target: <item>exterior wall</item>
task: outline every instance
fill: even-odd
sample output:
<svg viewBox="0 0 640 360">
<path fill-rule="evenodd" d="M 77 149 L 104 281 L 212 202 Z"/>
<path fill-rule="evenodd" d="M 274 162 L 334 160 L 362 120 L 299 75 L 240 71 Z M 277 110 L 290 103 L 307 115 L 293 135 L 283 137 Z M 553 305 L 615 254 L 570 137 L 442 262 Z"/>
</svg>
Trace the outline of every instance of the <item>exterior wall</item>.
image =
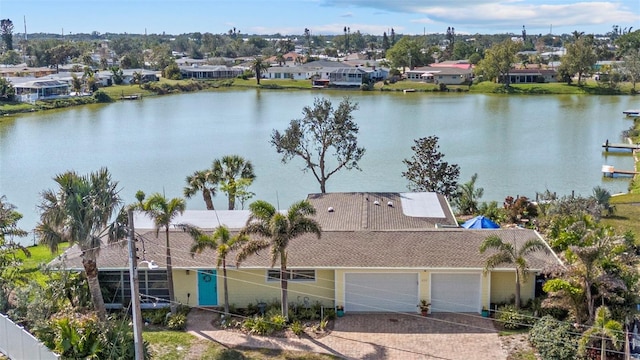
<svg viewBox="0 0 640 360">
<path fill-rule="evenodd" d="M 241 269 L 227 270 L 228 279 L 229 303 L 242 307 L 246 306 L 250 303 L 280 301 L 281 295 L 280 281 L 267 281 L 267 269 L 252 270 L 239 268 Z M 302 302 L 306 296 L 311 304 L 319 300 L 324 306 L 333 306 L 334 286 L 334 270 L 316 270 L 316 277 L 315 281 L 288 281 L 288 292 L 289 302 Z M 221 269 L 218 273 L 218 292 L 219 304 L 224 304 L 224 286 Z"/>
<path fill-rule="evenodd" d="M 498 303 L 509 302 L 515 295 L 515 271 L 494 271 L 490 273 L 491 280 L 490 285 L 491 292 L 490 303 Z M 535 297 L 535 273 L 530 273 L 525 279 L 521 281 L 521 300 L 523 303 Z"/>
<path fill-rule="evenodd" d="M 173 272 L 173 277 L 175 297 L 177 301 L 183 304 L 196 305 L 198 300 L 197 279 L 197 275 L 195 270 L 175 269 L 174 267 Z M 188 297 L 186 294 L 192 294 Z M 188 270 L 190 274 L 186 274 Z"/>
</svg>

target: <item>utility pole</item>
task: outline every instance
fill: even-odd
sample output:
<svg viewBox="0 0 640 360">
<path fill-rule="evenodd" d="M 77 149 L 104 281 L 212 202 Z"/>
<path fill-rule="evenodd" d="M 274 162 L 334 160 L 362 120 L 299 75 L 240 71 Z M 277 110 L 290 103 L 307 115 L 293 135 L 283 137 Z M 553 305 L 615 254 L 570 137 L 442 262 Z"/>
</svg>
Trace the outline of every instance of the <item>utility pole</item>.
<svg viewBox="0 0 640 360">
<path fill-rule="evenodd" d="M 128 222 L 129 226 L 128 233 L 129 261 L 129 268 L 131 292 L 132 318 L 134 335 L 135 355 L 135 360 L 143 360 L 144 358 L 142 331 L 142 321 L 140 304 L 139 289 L 136 252 L 135 241 L 135 235 L 133 219 L 133 209 L 128 209 Z"/>
</svg>

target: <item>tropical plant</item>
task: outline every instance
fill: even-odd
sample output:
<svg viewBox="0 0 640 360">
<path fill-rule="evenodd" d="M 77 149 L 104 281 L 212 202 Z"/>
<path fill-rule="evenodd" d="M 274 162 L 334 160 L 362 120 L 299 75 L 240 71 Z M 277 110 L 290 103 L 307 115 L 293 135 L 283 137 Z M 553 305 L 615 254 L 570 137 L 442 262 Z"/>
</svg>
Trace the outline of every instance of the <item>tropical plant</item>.
<svg viewBox="0 0 640 360">
<path fill-rule="evenodd" d="M 41 193 L 42 201 L 39 207 L 41 211 L 41 218 L 35 229 L 40 238 L 40 243 L 48 246 L 52 252 L 56 252 L 60 243 L 65 242 L 78 245 L 81 251 L 82 261 L 89 286 L 94 308 L 101 320 L 105 319 L 106 311 L 98 277 L 97 258 L 102 244 L 101 239 L 105 238 L 108 242 L 113 242 L 124 237 L 126 233 L 123 227 L 112 220 L 121 202 L 117 188 L 118 183 L 112 180 L 109 172 L 105 167 L 84 177 L 72 171 L 57 175 L 54 179 L 60 188 L 56 191 L 49 189 Z"/>
<path fill-rule="evenodd" d="M 256 78 L 256 82 L 259 86 L 262 75 L 262 73 L 268 69 L 270 65 L 260 56 L 256 56 L 251 65 L 251 68 L 254 70 Z"/>
<path fill-rule="evenodd" d="M 612 229 L 600 227 L 589 231 L 581 238 L 578 246 L 570 246 L 564 253 L 567 265 L 553 271 L 549 271 L 549 279 L 542 289 L 549 294 L 543 305 L 563 308 L 569 310 L 578 323 L 589 323 L 594 321 L 597 303 L 606 301 L 620 319 L 631 313 L 637 302 L 636 290 L 638 278 L 637 259 L 635 255 L 637 247 L 635 239 L 630 233 L 620 236 L 614 234 Z"/>
<path fill-rule="evenodd" d="M 548 253 L 549 251 L 545 243 L 540 238 L 533 238 L 528 240 L 519 246 L 514 236 L 513 242 L 506 242 L 496 235 L 491 235 L 482 242 L 479 249 L 480 253 L 483 254 L 489 249 L 493 249 L 497 251 L 487 258 L 485 264 L 485 270 L 490 270 L 501 264 L 514 264 L 516 268 L 515 275 L 515 307 L 518 311 L 521 306 L 521 281 L 527 277 L 528 263 L 526 257 L 532 253 L 541 250 Z"/>
<path fill-rule="evenodd" d="M 357 104 L 351 102 L 348 98 L 344 98 L 336 110 L 332 107 L 330 100 L 316 97 L 313 108 L 306 105 L 303 109 L 304 118 L 291 121 L 289 127 L 282 133 L 276 130 L 273 131 L 270 142 L 276 149 L 279 154 L 283 154 L 282 162 L 286 163 L 295 157 L 301 157 L 305 163 L 304 171 L 311 170 L 316 179 L 319 183 L 321 192 L 326 194 L 326 183 L 329 178 L 342 168 L 349 169 L 360 169 L 358 163 L 364 154 L 366 149 L 357 146 L 357 134 L 359 130 L 358 126 L 353 120 L 352 112 L 357 109 Z M 327 155 L 331 151 L 335 157 L 335 162 L 331 162 Z"/>
<path fill-rule="evenodd" d="M 619 350 L 623 344 L 624 338 L 623 328 L 621 323 L 612 319 L 610 310 L 604 306 L 598 307 L 593 325 L 583 333 L 579 341 L 578 354 L 582 355 L 586 354 L 587 347 L 595 347 L 599 345 L 600 349 L 600 356 L 601 360 L 606 360 L 607 358 L 606 352 L 609 343 L 614 350 Z"/>
<path fill-rule="evenodd" d="M 306 200 L 300 201 L 291 205 L 286 214 L 277 211 L 274 206 L 265 201 L 260 200 L 249 204 L 250 215 L 242 234 L 258 235 L 244 244 L 238 253 L 236 259 L 238 266 L 249 256 L 270 247 L 272 268 L 279 260 L 280 264 L 281 298 L 282 315 L 288 318 L 288 299 L 287 288 L 289 275 L 287 271 L 287 247 L 292 240 L 307 233 L 313 233 L 320 239 L 321 231 L 320 224 L 311 218 L 315 213 L 315 208 Z"/>
<path fill-rule="evenodd" d="M 475 214 L 478 210 L 478 203 L 479 199 L 483 196 L 484 188 L 476 188 L 475 185 L 478 176 L 476 172 L 471 178 L 469 182 L 459 185 L 458 184 L 457 196 L 454 198 L 453 203 L 456 207 L 461 215 L 470 215 Z"/>
<path fill-rule="evenodd" d="M 599 206 L 605 211 L 607 215 L 611 215 L 615 212 L 615 208 L 610 204 L 611 194 L 608 190 L 600 186 L 593 187 L 593 197 Z"/>
<path fill-rule="evenodd" d="M 252 163 L 238 155 L 227 155 L 219 159 L 214 160 L 212 167 L 212 172 L 218 180 L 221 186 L 220 189 L 226 193 L 228 197 L 228 210 L 235 210 L 235 203 L 238 193 L 238 182 L 243 179 L 246 185 L 247 181 L 250 185 L 256 177 L 254 172 Z"/>
<path fill-rule="evenodd" d="M 216 251 L 217 263 L 218 268 L 222 267 L 223 275 L 224 297 L 224 308 L 225 314 L 229 315 L 229 304 L 227 278 L 226 258 L 230 251 L 237 249 L 240 245 L 248 240 L 247 236 L 243 234 L 238 234 L 232 237 L 228 228 L 223 225 L 218 226 L 211 235 L 205 234 L 202 230 L 190 225 L 182 225 L 189 234 L 193 238 L 194 242 L 190 250 L 192 256 L 202 253 L 206 249 L 212 249 Z"/>
<path fill-rule="evenodd" d="M 219 179 L 213 171 L 209 170 L 202 170 L 200 171 L 195 171 L 193 174 L 186 177 L 187 186 L 185 186 L 183 191 L 184 195 L 187 199 L 192 197 L 197 193 L 201 191 L 207 210 L 214 210 L 214 205 L 212 197 L 216 195 Z"/>
<path fill-rule="evenodd" d="M 428 192 L 436 192 L 448 196 L 455 196 L 457 187 L 457 180 L 459 176 L 459 166 L 455 164 L 450 164 L 443 160 L 444 154 L 439 151 L 438 138 L 436 135 L 414 140 L 415 145 L 410 148 L 415 152 L 411 159 L 404 159 L 403 163 L 407 165 L 407 171 L 403 172 L 402 176 L 409 180 L 408 188 L 413 191 Z"/>
<path fill-rule="evenodd" d="M 23 237 L 27 235 L 26 231 L 21 229 L 17 226 L 17 222 L 22 218 L 22 214 L 16 211 L 16 207 L 12 204 L 6 201 L 6 198 L 3 194 L 0 198 L 0 311 L 5 311 L 4 300 L 8 298 L 8 295 L 11 290 L 13 282 L 19 279 L 22 272 L 19 267 L 21 262 L 16 253 L 21 252 L 27 257 L 31 256 L 29 250 L 18 243 L 13 241 L 13 237 Z"/>
<path fill-rule="evenodd" d="M 147 215 L 153 219 L 156 229 L 156 236 L 161 228 L 165 229 L 166 243 L 166 260 L 167 282 L 171 312 L 174 316 L 176 312 L 175 294 L 174 289 L 172 267 L 171 249 L 169 232 L 171 223 L 174 218 L 184 212 L 186 208 L 186 204 L 184 199 L 178 198 L 167 199 L 163 194 L 157 193 L 153 193 L 148 199 L 143 202 L 142 209 Z"/>
<path fill-rule="evenodd" d="M 574 360 L 578 349 L 578 342 L 575 335 L 575 330 L 569 322 L 560 321 L 549 315 L 546 315 L 538 320 L 532 327 L 529 333 L 529 340 L 544 359 L 567 360 Z"/>
</svg>

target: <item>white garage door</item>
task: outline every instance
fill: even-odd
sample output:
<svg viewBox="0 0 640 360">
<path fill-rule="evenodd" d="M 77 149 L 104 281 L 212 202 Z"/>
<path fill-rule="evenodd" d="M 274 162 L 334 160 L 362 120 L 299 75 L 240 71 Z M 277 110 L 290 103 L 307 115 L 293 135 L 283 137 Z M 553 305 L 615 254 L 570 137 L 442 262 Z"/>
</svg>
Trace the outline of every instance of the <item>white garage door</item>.
<svg viewBox="0 0 640 360">
<path fill-rule="evenodd" d="M 418 301 L 418 273 L 409 274 L 389 273 L 347 273 L 345 276 L 345 311 L 366 312 L 416 312 Z"/>
<path fill-rule="evenodd" d="M 481 309 L 481 274 L 431 274 L 431 312 L 479 312 Z"/>
</svg>

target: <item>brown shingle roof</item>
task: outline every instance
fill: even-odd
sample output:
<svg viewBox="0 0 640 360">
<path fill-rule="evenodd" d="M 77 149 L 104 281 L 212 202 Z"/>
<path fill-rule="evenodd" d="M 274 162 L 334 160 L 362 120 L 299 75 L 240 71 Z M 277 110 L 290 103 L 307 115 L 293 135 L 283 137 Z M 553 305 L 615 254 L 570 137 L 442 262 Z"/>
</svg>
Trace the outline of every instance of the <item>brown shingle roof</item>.
<svg viewBox="0 0 640 360">
<path fill-rule="evenodd" d="M 436 224 L 443 225 L 458 226 L 444 195 L 437 195 L 438 204 L 433 204 L 442 210 L 443 217 L 415 217 L 405 215 L 402 205 L 402 193 L 371 193 L 353 192 L 351 193 L 340 193 L 310 194 L 307 198 L 316 209 L 315 219 L 321 224 L 323 231 L 345 230 L 349 231 L 364 230 L 381 230 L 422 229 L 435 228 Z M 387 206 L 390 201 L 393 206 Z M 327 209 L 333 208 L 332 213 Z"/>
<path fill-rule="evenodd" d="M 482 269 L 491 251 L 481 255 L 478 250 L 482 241 L 489 235 L 497 235 L 505 241 L 515 241 L 521 245 L 527 240 L 538 236 L 535 231 L 523 229 L 471 230 L 459 229 L 447 229 L 392 231 L 325 231 L 320 239 L 310 234 L 297 238 L 290 242 L 288 249 L 288 267 L 293 268 L 361 268 L 475 269 Z M 199 268 L 216 266 L 215 253 L 209 250 L 192 258 L 189 251 L 193 239 L 186 233 L 181 231 L 171 231 L 170 236 L 173 267 L 178 268 Z M 165 267 L 165 240 L 162 232 L 157 239 L 153 230 L 142 235 L 143 241 L 137 241 L 138 255 L 139 259 L 153 260 L 161 267 Z M 98 261 L 99 268 L 127 268 L 127 248 L 117 245 L 111 245 L 102 249 Z M 528 257 L 530 269 L 539 270 L 550 264 L 558 264 L 559 260 L 551 253 L 537 252 Z M 240 267 L 246 268 L 270 268 L 270 254 L 268 250 L 248 258 Z M 82 266 L 77 249 L 71 249 L 66 254 L 66 267 L 80 269 Z M 233 253 L 228 256 L 228 264 L 234 264 L 235 258 Z M 509 265 L 503 265 L 498 268 L 514 268 Z"/>
</svg>

